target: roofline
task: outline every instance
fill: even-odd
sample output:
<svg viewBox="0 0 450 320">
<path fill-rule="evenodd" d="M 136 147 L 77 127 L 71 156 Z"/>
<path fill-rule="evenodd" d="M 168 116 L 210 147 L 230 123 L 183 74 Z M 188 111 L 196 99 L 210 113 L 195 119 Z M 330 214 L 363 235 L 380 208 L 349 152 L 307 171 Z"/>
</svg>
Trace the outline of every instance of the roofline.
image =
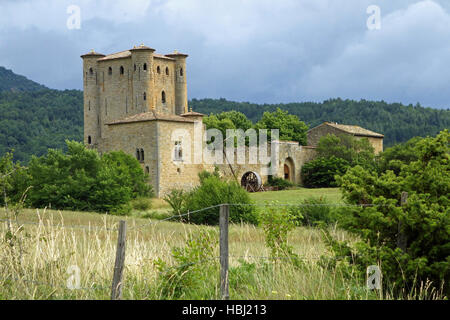
<svg viewBox="0 0 450 320">
<path fill-rule="evenodd" d="M 172 61 L 175 61 L 175 59 L 170 57 L 168 57 L 164 55 L 158 55 L 160 56 L 154 55 L 153 58 L 156 59 L 164 59 Z"/>
<path fill-rule="evenodd" d="M 164 56 L 173 57 L 171 56 L 176 57 L 182 57 L 186 58 L 190 56 L 189 55 L 181 53 L 170 53 L 172 54 L 167 54 Z"/>
<path fill-rule="evenodd" d="M 88 54 L 84 54 L 80 56 L 81 58 L 92 57 L 105 57 L 106 55 L 99 53 L 86 53 Z"/>
<path fill-rule="evenodd" d="M 325 125 L 329 125 L 335 129 L 336 129 L 347 134 L 350 134 L 354 136 L 363 137 L 380 138 L 384 138 L 384 135 L 382 134 L 376 133 L 372 135 L 368 134 L 354 133 L 350 132 L 338 127 L 331 125 L 333 124 L 329 122 L 325 122 L 315 127 L 308 130 L 307 132 L 308 134 L 311 130 L 316 129 L 320 127 Z"/>
<path fill-rule="evenodd" d="M 104 62 L 112 60 L 127 59 L 131 59 L 131 56 L 117 57 L 107 58 L 107 57 L 106 55 L 105 59 L 98 59 L 97 62 Z"/>
<path fill-rule="evenodd" d="M 140 119 L 142 120 L 123 121 L 114 122 L 110 123 L 106 123 L 106 125 L 113 125 L 130 124 L 143 122 L 160 121 L 172 122 L 189 123 L 195 123 L 195 121 L 186 119 L 185 120 L 165 119 Z"/>
<path fill-rule="evenodd" d="M 138 47 L 134 48 L 128 50 L 130 51 L 150 51 L 155 52 L 156 50 L 152 48 L 148 47 Z"/>
</svg>

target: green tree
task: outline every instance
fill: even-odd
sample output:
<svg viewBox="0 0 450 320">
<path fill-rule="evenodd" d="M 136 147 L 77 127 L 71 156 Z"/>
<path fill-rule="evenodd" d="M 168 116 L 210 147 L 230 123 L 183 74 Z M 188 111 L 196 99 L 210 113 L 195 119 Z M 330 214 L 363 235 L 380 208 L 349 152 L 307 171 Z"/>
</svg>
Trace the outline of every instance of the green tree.
<svg viewBox="0 0 450 320">
<path fill-rule="evenodd" d="M 341 222 L 344 228 L 359 235 L 362 241 L 352 245 L 344 244 L 333 247 L 337 255 L 352 254 L 351 262 L 363 272 L 368 265 L 380 263 L 384 278 L 384 282 L 396 288 L 399 294 L 404 289 L 407 294 L 420 287 L 422 281 L 431 280 L 434 287 L 438 289 L 443 282 L 446 294 L 450 294 L 450 202 L 448 196 L 450 192 L 450 172 L 449 155 L 450 135 L 446 129 L 436 137 L 423 139 L 417 142 L 416 148 L 418 160 L 403 164 L 398 175 L 389 170 L 380 174 L 370 172 L 359 166 L 349 169 L 346 174 L 338 179 L 344 197 L 350 204 L 363 204 L 367 206 L 342 211 Z M 407 204 L 401 207 L 400 198 L 402 190 L 409 193 Z M 406 241 L 406 245 L 398 245 L 399 233 Z"/>
<path fill-rule="evenodd" d="M 50 149 L 46 156 L 32 158 L 29 165 L 30 184 L 31 188 L 28 199 L 28 204 L 34 207 L 43 207 L 50 206 L 57 209 L 67 209 L 85 211 L 116 212 L 127 212 L 127 202 L 140 196 L 148 196 L 152 193 L 150 187 L 146 185 L 147 178 L 136 159 L 122 152 L 107 153 L 100 157 L 96 150 L 88 150 L 82 143 L 67 141 L 68 152 L 64 153 L 60 150 Z"/>
<path fill-rule="evenodd" d="M 307 137 L 306 134 L 309 127 L 295 115 L 289 114 L 289 112 L 278 108 L 275 112 L 264 112 L 264 113 L 260 121 L 257 122 L 255 126 L 256 129 L 268 129 L 268 135 L 270 138 L 270 129 L 279 129 L 279 136 L 280 140 L 291 141 L 298 141 L 302 145 L 306 145 L 307 141 Z"/>
<path fill-rule="evenodd" d="M 349 162 L 347 160 L 333 156 L 327 157 L 329 158 L 320 157 L 309 162 L 305 164 L 302 168 L 302 173 L 303 185 L 308 188 L 321 188 L 336 187 L 336 183 L 335 176 L 344 174 L 350 166 Z"/>
<path fill-rule="evenodd" d="M 320 138 L 317 150 L 319 157 L 328 158 L 333 157 L 342 159 L 348 162 L 350 166 L 360 165 L 366 168 L 372 169 L 375 168 L 375 156 L 374 149 L 367 138 L 359 139 L 353 137 L 349 135 L 340 135 L 338 136 L 329 134 Z"/>
<path fill-rule="evenodd" d="M 253 123 L 246 116 L 246 115 L 240 112 L 233 110 L 234 111 L 222 112 L 218 114 L 217 115 L 218 120 L 222 120 L 229 119 L 233 124 L 236 129 L 241 129 L 245 131 L 252 128 L 253 127 Z"/>
<path fill-rule="evenodd" d="M 387 149 L 380 154 L 378 158 L 378 165 L 380 172 L 384 172 L 388 170 L 394 171 L 394 173 L 399 174 L 401 170 L 401 166 L 418 160 L 418 155 L 416 149 L 416 144 L 423 139 L 419 137 L 414 137 L 405 143 L 399 144 Z"/>
</svg>

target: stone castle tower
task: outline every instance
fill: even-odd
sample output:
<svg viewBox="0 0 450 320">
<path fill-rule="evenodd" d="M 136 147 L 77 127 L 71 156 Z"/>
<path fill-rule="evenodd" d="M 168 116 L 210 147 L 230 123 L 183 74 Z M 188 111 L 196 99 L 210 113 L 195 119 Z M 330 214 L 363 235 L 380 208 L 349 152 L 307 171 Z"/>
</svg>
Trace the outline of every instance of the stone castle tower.
<svg viewBox="0 0 450 320">
<path fill-rule="evenodd" d="M 253 164 L 247 163 L 240 165 L 226 161 L 221 163 L 209 163 L 201 154 L 206 146 L 205 135 L 205 127 L 202 114 L 188 110 L 186 71 L 186 54 L 176 52 L 164 55 L 155 53 L 154 49 L 142 45 L 132 49 L 108 55 L 97 53 L 93 50 L 89 53 L 81 56 L 83 60 L 84 100 L 84 142 L 88 147 L 97 149 L 100 153 L 114 151 L 122 151 L 137 158 L 142 168 L 148 175 L 149 182 L 158 197 L 162 197 L 173 189 L 191 189 L 199 184 L 199 173 L 204 170 L 213 171 L 216 164 L 223 175 L 230 175 L 244 185 L 247 178 L 257 176 L 262 183 L 268 180 L 263 163 Z M 301 169 L 303 164 L 315 158 L 316 154 L 315 147 L 300 146 L 298 142 L 275 141 L 279 147 L 278 156 L 277 175 L 295 183 L 301 183 Z M 328 123 L 308 131 L 308 140 L 313 143 L 332 130 L 337 133 L 349 134 L 358 137 L 370 137 L 375 148 L 382 148 L 383 136 L 358 127 L 333 125 Z M 249 158 L 249 149 L 246 147 L 246 158 Z"/>
<path fill-rule="evenodd" d="M 157 54 L 154 49 L 142 45 L 132 49 L 108 55 L 101 54 L 94 51 L 81 56 L 83 61 L 84 97 L 84 142 L 86 146 L 96 149 L 100 152 L 122 151 L 136 157 L 144 171 L 149 174 L 149 183 L 159 198 L 173 188 L 189 189 L 198 184 L 198 173 L 210 167 L 201 163 L 192 163 L 189 158 L 192 143 L 202 145 L 203 115 L 195 112 L 188 112 L 186 69 L 186 61 L 187 55 L 177 52 L 165 55 Z M 185 137 L 198 137 L 192 140 Z M 195 135 L 200 130 L 200 134 Z"/>
<path fill-rule="evenodd" d="M 85 125 L 84 136 L 85 143 L 101 149 L 102 141 L 105 137 L 106 125 L 112 121 L 155 110 L 158 114 L 179 115 L 188 112 L 186 70 L 186 59 L 188 55 L 176 52 L 165 55 L 157 54 L 154 49 L 142 45 L 132 49 L 109 55 L 104 55 L 93 51 L 83 56 L 84 100 L 84 121 Z"/>
</svg>

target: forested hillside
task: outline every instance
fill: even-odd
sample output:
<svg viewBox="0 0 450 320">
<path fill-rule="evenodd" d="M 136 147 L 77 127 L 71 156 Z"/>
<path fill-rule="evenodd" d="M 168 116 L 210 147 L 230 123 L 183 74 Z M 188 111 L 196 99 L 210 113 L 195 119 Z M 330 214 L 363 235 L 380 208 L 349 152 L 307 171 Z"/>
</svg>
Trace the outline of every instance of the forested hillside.
<svg viewBox="0 0 450 320">
<path fill-rule="evenodd" d="M 0 66 L 0 91 L 10 91 L 14 92 L 25 91 L 34 91 L 39 90 L 46 89 L 46 87 L 28 79 L 26 77 L 13 73 L 12 71 Z"/>
<path fill-rule="evenodd" d="M 82 108 L 83 95 L 81 91 L 74 90 L 68 91 L 62 91 L 46 89 L 41 91 L 16 93 L 10 92 L 0 92 L 0 156 L 4 155 L 9 150 L 14 149 L 14 159 L 24 162 L 28 161 L 33 154 L 40 156 L 46 154 L 48 148 L 65 148 L 65 139 L 82 140 L 83 124 L 83 106 Z"/>
<path fill-rule="evenodd" d="M 200 100 L 194 99 L 189 104 L 195 111 L 207 114 L 233 110 L 241 111 L 253 122 L 259 120 L 265 111 L 273 112 L 278 107 L 292 114 L 296 115 L 311 128 L 325 121 L 336 122 L 344 124 L 358 125 L 385 135 L 385 146 L 391 146 L 397 143 L 404 142 L 415 136 L 434 136 L 443 129 L 450 128 L 450 110 L 439 110 L 411 105 L 407 106 L 397 103 L 376 102 L 363 100 L 359 101 L 336 99 L 327 100 L 322 103 L 305 102 L 301 103 L 279 104 L 265 104 L 261 105 L 244 102 L 234 102 L 223 99 L 204 99 Z"/>
<path fill-rule="evenodd" d="M 33 154 L 39 156 L 45 154 L 48 148 L 66 148 L 65 139 L 72 139 L 80 142 L 83 137 L 83 92 L 76 90 L 70 90 L 62 91 L 49 89 L 10 71 L 0 67 L 0 156 L 14 148 L 14 159 L 27 162 Z M 265 111 L 275 111 L 277 107 L 296 115 L 310 127 L 315 126 L 325 121 L 330 121 L 358 125 L 385 135 L 385 146 L 391 146 L 397 143 L 406 141 L 415 136 L 435 135 L 444 128 L 450 128 L 450 111 L 381 102 L 344 100 L 338 99 L 329 100 L 322 103 L 305 102 L 301 103 L 261 105 L 242 102 L 234 102 L 223 99 L 194 99 L 188 103 L 195 111 L 207 114 L 233 110 L 241 111 L 253 122 L 259 121 Z"/>
</svg>

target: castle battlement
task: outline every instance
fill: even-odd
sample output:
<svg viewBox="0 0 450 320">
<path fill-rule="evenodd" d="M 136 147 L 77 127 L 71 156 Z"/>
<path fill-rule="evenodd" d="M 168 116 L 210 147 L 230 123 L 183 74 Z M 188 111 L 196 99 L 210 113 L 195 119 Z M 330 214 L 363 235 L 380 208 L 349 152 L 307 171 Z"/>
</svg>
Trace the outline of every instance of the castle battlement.
<svg viewBox="0 0 450 320">
<path fill-rule="evenodd" d="M 128 50 L 106 55 L 93 51 L 81 56 L 83 62 L 85 143 L 89 145 L 98 145 L 105 136 L 107 124 L 134 115 L 151 111 L 155 111 L 159 114 L 174 115 L 180 115 L 188 112 L 186 70 L 186 59 L 188 55 L 176 51 L 171 54 L 164 55 L 156 53 L 155 49 L 142 45 Z"/>
</svg>

